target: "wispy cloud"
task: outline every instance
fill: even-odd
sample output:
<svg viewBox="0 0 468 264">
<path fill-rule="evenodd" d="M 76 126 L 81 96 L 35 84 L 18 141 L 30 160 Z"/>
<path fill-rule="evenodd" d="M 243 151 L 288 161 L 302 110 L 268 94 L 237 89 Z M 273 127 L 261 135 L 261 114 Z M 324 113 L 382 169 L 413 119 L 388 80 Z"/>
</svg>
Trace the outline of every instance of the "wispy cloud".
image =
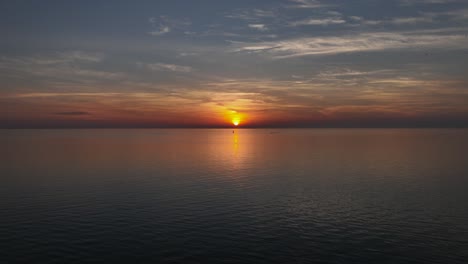
<svg viewBox="0 0 468 264">
<path fill-rule="evenodd" d="M 157 18 L 155 17 L 150 17 L 147 21 L 151 24 L 152 30 L 148 32 L 149 35 L 156 36 L 161 36 L 166 34 L 170 32 L 175 28 L 182 29 L 180 28 L 185 28 L 191 24 L 190 20 L 184 19 L 178 20 L 170 18 L 166 16 L 161 16 Z"/>
<path fill-rule="evenodd" d="M 261 31 L 267 31 L 268 29 L 268 27 L 264 24 L 249 24 L 248 27 L 254 29 Z"/>
<path fill-rule="evenodd" d="M 465 49 L 468 45 L 468 39 L 462 34 L 441 35 L 429 34 L 399 33 L 379 32 L 369 33 L 371 32 L 354 35 L 348 35 L 336 37 L 307 37 L 288 40 L 264 42 L 249 44 L 244 44 L 234 50 L 238 52 L 261 52 L 271 55 L 275 58 L 285 58 L 310 55 L 319 55 L 336 54 L 348 52 L 356 52 L 414 48 L 429 47 L 445 49 Z"/>
<path fill-rule="evenodd" d="M 170 32 L 171 31 L 169 27 L 167 26 L 160 26 L 158 30 L 154 30 L 147 33 L 153 36 L 160 36 Z"/>
<path fill-rule="evenodd" d="M 391 74 L 395 74 L 395 70 L 389 69 L 376 70 L 368 71 L 363 71 L 346 68 L 344 69 L 328 71 L 323 71 L 318 74 L 318 77 L 322 78 L 322 77 L 326 78 L 333 77 L 350 77 L 363 76 L 382 75 Z"/>
<path fill-rule="evenodd" d="M 393 24 L 399 25 L 410 24 L 429 23 L 435 22 L 434 21 L 433 17 L 429 16 L 421 16 L 419 17 L 407 17 L 395 18 L 390 21 Z"/>
<path fill-rule="evenodd" d="M 266 18 L 271 18 L 276 16 L 276 14 L 274 10 L 261 9 L 239 9 L 225 15 L 226 18 L 237 19 L 239 19 L 249 21 L 257 21 Z"/>
<path fill-rule="evenodd" d="M 153 36 L 160 36 L 170 32 L 172 30 L 171 29 L 167 23 L 166 18 L 165 20 L 163 16 L 159 19 L 154 18 L 156 17 L 152 17 L 148 19 L 148 21 L 154 29 L 147 33 Z"/>
<path fill-rule="evenodd" d="M 373 26 L 382 24 L 389 21 L 379 20 L 370 20 L 360 16 L 349 16 L 348 19 L 348 24 L 346 25 L 353 26 L 359 26 L 363 25 L 368 26 Z"/>
<path fill-rule="evenodd" d="M 20 66 L 41 65 L 45 66 L 70 63 L 87 63 L 85 62 L 96 63 L 102 61 L 104 57 L 104 55 L 100 53 L 92 53 L 80 51 L 70 51 L 66 52 L 58 52 L 46 56 L 44 55 L 38 55 L 26 57 L 27 56 L 17 57 L 2 57 L 0 61 L 0 67 L 15 66 Z"/>
<path fill-rule="evenodd" d="M 314 8 L 318 8 L 327 7 L 331 5 L 321 3 L 320 1 L 316 0 L 291 0 L 289 1 L 293 4 L 288 5 L 289 8 L 307 8 L 305 9 Z"/>
<path fill-rule="evenodd" d="M 73 51 L 69 52 L 62 52 L 57 55 L 65 61 L 82 61 L 95 62 L 99 62 L 103 60 L 104 56 L 102 53 L 92 53 L 80 51 Z"/>
<path fill-rule="evenodd" d="M 320 25 L 340 24 L 346 23 L 346 21 L 340 18 L 325 18 L 321 19 L 306 19 L 298 21 L 291 22 L 289 25 L 292 26 L 301 26 Z"/>
<path fill-rule="evenodd" d="M 81 82 L 85 82 L 94 79 L 99 79 L 114 80 L 122 78 L 126 75 L 120 72 L 113 72 L 94 69 L 88 64 L 93 64 L 93 65 L 102 61 L 105 55 L 98 53 L 89 53 L 81 51 L 72 51 L 70 52 L 60 52 L 49 55 L 41 55 L 25 57 L 4 57 L 0 59 L 0 69 L 10 72 L 14 72 L 36 76 L 49 77 L 56 79 L 61 79 L 76 80 Z"/>
<path fill-rule="evenodd" d="M 427 16 L 438 17 L 444 17 L 449 19 L 450 20 L 456 21 L 459 22 L 463 20 L 468 20 L 468 9 L 460 9 L 458 10 L 454 10 L 439 12 L 427 12 L 423 13 Z"/>
<path fill-rule="evenodd" d="M 352 26 L 361 25 L 369 26 L 382 25 L 394 25 L 398 26 L 413 25 L 425 23 L 437 23 L 436 19 L 438 15 L 431 13 L 422 13 L 421 15 L 410 17 L 395 17 L 390 19 L 380 20 L 369 20 L 362 17 L 356 16 L 352 16 L 348 17 L 348 25 Z"/>
<path fill-rule="evenodd" d="M 173 64 L 160 63 L 148 64 L 138 63 L 139 66 L 143 66 L 147 68 L 148 69 L 155 71 L 163 71 L 182 72 L 190 72 L 192 71 L 192 67 L 188 66 L 177 65 Z"/>
<path fill-rule="evenodd" d="M 346 23 L 346 21 L 341 13 L 336 11 L 327 11 L 317 17 L 311 17 L 304 19 L 296 21 L 292 21 L 287 24 L 290 26 L 296 27 L 299 26 L 324 26 L 336 24 L 342 24 Z"/>
<path fill-rule="evenodd" d="M 53 113 L 57 115 L 72 116 L 77 116 L 90 115 L 90 113 L 89 112 L 81 111 L 69 111 L 65 112 L 61 112 Z"/>
<path fill-rule="evenodd" d="M 408 5 L 425 4 L 446 4 L 451 3 L 462 2 L 465 0 L 400 0 L 400 3 L 403 5 Z"/>
</svg>

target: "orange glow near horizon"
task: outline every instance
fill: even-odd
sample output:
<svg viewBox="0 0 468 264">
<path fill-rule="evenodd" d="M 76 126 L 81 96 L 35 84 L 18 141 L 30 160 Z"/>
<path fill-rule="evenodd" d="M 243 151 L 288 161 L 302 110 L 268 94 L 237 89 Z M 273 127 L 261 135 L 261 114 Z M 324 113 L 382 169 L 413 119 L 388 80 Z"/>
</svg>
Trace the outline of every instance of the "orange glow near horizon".
<svg viewBox="0 0 468 264">
<path fill-rule="evenodd" d="M 260 105 L 246 105 L 236 101 L 229 105 L 220 104 L 212 102 L 200 105 L 192 104 L 190 100 L 173 97 L 164 98 L 157 94 L 145 93 L 20 93 L 14 94 L 0 95 L 0 104 L 5 111 L 0 111 L 0 127 L 61 128 L 106 127 L 212 127 L 233 128 L 262 127 L 293 127 L 322 126 L 327 127 L 368 126 L 372 127 L 389 126 L 403 126 L 415 123 L 415 126 L 431 126 L 437 123 L 448 124 L 452 122 L 462 122 L 464 117 L 458 117 L 453 112 L 441 114 L 442 108 L 427 109 L 412 113 L 407 109 L 398 109 L 393 105 L 383 106 L 344 105 L 344 102 L 336 101 L 337 106 L 317 106 L 320 112 L 306 107 L 297 109 L 291 106 L 273 105 L 266 106 Z"/>
<path fill-rule="evenodd" d="M 243 122 L 245 118 L 244 117 L 245 115 L 238 112 L 234 110 L 231 110 L 226 113 L 226 117 L 227 121 L 231 123 L 236 127 L 238 126 Z"/>
</svg>

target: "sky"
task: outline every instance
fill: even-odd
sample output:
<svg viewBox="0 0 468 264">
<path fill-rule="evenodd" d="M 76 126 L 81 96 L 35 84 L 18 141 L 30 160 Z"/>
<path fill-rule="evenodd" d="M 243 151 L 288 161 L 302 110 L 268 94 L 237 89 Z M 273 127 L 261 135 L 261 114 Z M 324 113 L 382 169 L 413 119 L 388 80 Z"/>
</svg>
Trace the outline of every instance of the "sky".
<svg viewBox="0 0 468 264">
<path fill-rule="evenodd" d="M 468 0 L 239 0 L 233 1 L 214 0 L 66 1 L 52 0 L 32 1 L 0 1 L 0 128 L 163 127 L 232 127 L 235 120 L 242 127 L 468 127 Z"/>
</svg>

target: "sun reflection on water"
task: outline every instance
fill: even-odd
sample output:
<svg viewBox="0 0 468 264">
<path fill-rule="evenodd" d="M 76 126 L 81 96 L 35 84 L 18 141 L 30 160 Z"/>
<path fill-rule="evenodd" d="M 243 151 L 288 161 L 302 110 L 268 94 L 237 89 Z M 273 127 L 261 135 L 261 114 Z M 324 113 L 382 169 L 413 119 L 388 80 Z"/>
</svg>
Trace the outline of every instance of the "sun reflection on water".
<svg viewBox="0 0 468 264">
<path fill-rule="evenodd" d="M 233 130 L 233 145 L 232 143 L 234 155 L 237 156 L 239 147 L 239 134 L 237 130 Z"/>
</svg>

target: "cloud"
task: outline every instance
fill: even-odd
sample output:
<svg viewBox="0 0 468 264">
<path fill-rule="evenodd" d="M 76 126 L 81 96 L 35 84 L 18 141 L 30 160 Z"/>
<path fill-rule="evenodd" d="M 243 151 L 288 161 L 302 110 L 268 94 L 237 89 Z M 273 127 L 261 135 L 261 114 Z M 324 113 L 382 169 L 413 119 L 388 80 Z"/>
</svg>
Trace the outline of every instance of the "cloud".
<svg viewBox="0 0 468 264">
<path fill-rule="evenodd" d="M 294 27 L 299 26 L 318 25 L 324 25 L 337 24 L 341 24 L 346 23 L 346 21 L 340 18 L 324 18 L 322 19 L 308 19 L 292 22 L 289 25 Z"/>
<path fill-rule="evenodd" d="M 271 18 L 276 16 L 276 14 L 273 10 L 257 9 L 239 9 L 225 15 L 226 18 L 237 19 L 239 19 L 249 21 L 255 21 L 266 18 Z"/>
<path fill-rule="evenodd" d="M 427 4 L 446 4 L 451 3 L 462 2 L 465 0 L 400 0 L 401 5 L 407 6 L 405 5 Z"/>
<path fill-rule="evenodd" d="M 379 25 L 385 22 L 386 21 L 378 20 L 364 20 L 363 19 L 362 24 L 369 26 Z"/>
<path fill-rule="evenodd" d="M 243 35 L 243 34 L 228 32 L 227 32 L 223 30 L 215 29 L 212 29 L 205 31 L 197 35 L 202 37 L 211 36 L 215 36 L 232 37 L 242 37 Z"/>
<path fill-rule="evenodd" d="M 103 60 L 104 56 L 102 53 L 94 53 L 79 51 L 72 51 L 70 52 L 63 52 L 59 53 L 59 57 L 66 61 L 70 62 L 71 61 L 79 61 L 86 62 L 84 61 L 91 62 L 99 62 Z"/>
<path fill-rule="evenodd" d="M 119 72 L 112 72 L 95 70 L 91 70 L 75 68 L 63 68 L 64 71 L 68 71 L 68 73 L 79 77 L 84 77 L 101 79 L 114 80 L 125 78 L 126 74 Z"/>
<path fill-rule="evenodd" d="M 154 17 L 149 18 L 148 21 L 151 25 L 153 28 L 153 30 L 147 33 L 153 36 L 160 36 L 170 32 L 172 30 L 171 29 L 168 24 L 166 17 L 162 16 L 158 19 Z"/>
<path fill-rule="evenodd" d="M 294 4 L 288 5 L 288 8 L 303 8 L 307 9 L 314 8 L 319 8 L 331 6 L 327 4 L 322 4 L 320 1 L 316 0 L 289 0 Z"/>
<path fill-rule="evenodd" d="M 149 64 L 145 64 L 139 63 L 139 65 L 143 65 L 144 66 L 148 69 L 155 71 L 163 71 L 182 72 L 190 72 L 192 71 L 192 67 L 188 66 L 184 66 L 172 64 L 159 63 Z"/>
<path fill-rule="evenodd" d="M 395 70 L 387 69 L 378 70 L 366 71 L 360 71 L 346 68 L 344 69 L 337 70 L 331 71 L 323 71 L 318 74 L 318 77 L 323 78 L 350 77 L 354 77 L 369 76 L 378 75 L 395 74 Z"/>
<path fill-rule="evenodd" d="M 174 29 L 183 29 L 192 24 L 191 23 L 190 21 L 186 19 L 182 19 L 178 20 L 170 18 L 166 16 L 160 16 L 159 18 L 153 17 L 149 17 L 148 21 L 153 29 L 153 30 L 149 31 L 148 34 L 154 36 L 161 36 L 166 34 L 170 32 Z"/>
<path fill-rule="evenodd" d="M 248 27 L 254 29 L 261 31 L 266 31 L 269 29 L 263 24 L 249 24 Z"/>
<path fill-rule="evenodd" d="M 232 79 L 218 80 L 217 82 L 204 84 L 209 90 L 200 93 L 209 93 L 213 102 L 222 103 L 228 106 L 237 98 L 242 98 L 242 102 L 246 103 L 241 110 L 259 111 L 259 109 L 291 112 L 299 109 L 298 115 L 305 114 L 309 110 L 325 110 L 337 107 L 361 107 L 366 108 L 371 112 L 375 112 L 374 106 L 384 107 L 396 111 L 405 111 L 410 112 L 418 110 L 425 111 L 434 111 L 438 107 L 443 107 L 448 102 L 460 105 L 466 97 L 468 93 L 459 91 L 453 86 L 458 83 L 452 80 L 422 79 L 415 77 L 404 77 L 407 71 L 397 69 L 361 70 L 345 69 L 325 73 L 309 78 L 302 76 L 296 76 L 290 81 L 283 81 L 268 79 Z M 360 78 L 360 82 L 349 82 L 345 79 L 335 79 L 330 77 Z M 445 97 L 434 97 L 435 93 Z M 216 92 L 218 91 L 231 91 L 229 92 Z"/>
<path fill-rule="evenodd" d="M 0 95 L 1 98 L 36 98 L 57 97 L 76 97 L 74 96 L 81 97 L 107 97 L 114 96 L 122 94 L 123 93 L 115 93 L 105 92 L 107 93 L 99 92 L 86 92 L 88 93 L 82 92 L 34 92 L 32 93 L 18 93 L 6 95 Z"/>
<path fill-rule="evenodd" d="M 459 10 L 454 10 L 434 12 L 420 12 L 419 16 L 405 17 L 395 17 L 390 19 L 380 20 L 368 20 L 362 17 L 358 16 L 349 16 L 349 25 L 353 26 L 360 25 L 365 25 L 369 26 L 378 25 L 394 25 L 399 26 L 412 25 L 426 23 L 440 24 L 448 21 L 457 22 L 461 22 L 468 19 L 468 9 L 457 9 Z"/>
<path fill-rule="evenodd" d="M 465 49 L 468 45 L 468 38 L 463 34 L 448 34 L 440 35 L 419 33 L 421 34 L 410 33 L 370 32 L 361 34 L 327 37 L 305 37 L 287 40 L 273 41 L 248 44 L 242 44 L 233 51 L 237 52 L 259 52 L 273 56 L 273 58 L 286 58 L 310 55 L 330 55 L 351 52 L 376 51 L 384 50 L 401 49 L 428 47 L 446 49 Z"/>
<path fill-rule="evenodd" d="M 58 112 L 53 114 L 60 115 L 71 116 L 75 116 L 90 115 L 90 113 L 89 112 L 79 111 L 70 111 L 66 112 Z"/>
<path fill-rule="evenodd" d="M 390 21 L 393 24 L 399 25 L 410 24 L 426 23 L 430 23 L 434 22 L 434 21 L 433 17 L 428 16 L 424 16 L 422 17 L 407 17 L 395 18 Z"/>
<path fill-rule="evenodd" d="M 196 56 L 199 54 L 195 52 L 182 52 L 177 55 L 181 57 L 192 56 Z"/>
<path fill-rule="evenodd" d="M 395 26 L 411 25 L 425 23 L 435 23 L 438 15 L 434 13 L 422 13 L 422 16 L 406 17 L 396 17 L 391 19 L 383 20 L 368 20 L 362 17 L 356 16 L 349 16 L 349 25 L 353 26 L 360 25 L 372 26 L 379 25 L 397 25 Z"/>
<path fill-rule="evenodd" d="M 170 32 L 172 30 L 167 26 L 160 26 L 158 30 L 154 30 L 147 33 L 153 36 L 160 36 Z"/>
<path fill-rule="evenodd" d="M 43 77 L 49 77 L 55 79 L 70 80 L 84 82 L 94 79 L 100 79 L 113 80 L 120 79 L 126 76 L 126 74 L 119 72 L 113 72 L 91 69 L 89 64 L 95 64 L 101 62 L 105 56 L 99 53 L 89 53 L 81 51 L 72 51 L 70 52 L 59 52 L 49 55 L 40 55 L 25 57 L 4 57 L 0 59 L 0 69 L 6 70 L 5 74 L 19 73 Z"/>
<path fill-rule="evenodd" d="M 15 57 L 2 57 L 0 61 L 0 67 L 15 66 L 29 66 L 33 65 L 42 66 L 49 66 L 61 64 L 78 63 L 88 63 L 86 62 L 95 63 L 100 62 L 104 59 L 104 55 L 100 53 L 92 53 L 80 51 L 69 51 L 67 52 L 57 52 L 53 54 L 45 56 L 43 55 Z"/>
<path fill-rule="evenodd" d="M 468 9 L 458 9 L 460 10 L 455 10 L 440 12 L 428 12 L 424 14 L 428 16 L 442 17 L 446 17 L 450 19 L 455 21 L 468 20 Z"/>
<path fill-rule="evenodd" d="M 304 19 L 297 21 L 293 21 L 288 23 L 289 26 L 297 27 L 298 26 L 304 26 L 319 25 L 323 26 L 335 24 L 343 24 L 347 22 L 341 17 L 343 16 L 340 12 L 334 11 L 328 11 L 323 14 L 327 16 L 315 18 L 315 17 Z"/>
<path fill-rule="evenodd" d="M 357 16 L 350 16 L 349 18 L 354 21 L 362 21 L 363 19 L 363 17 Z"/>
<path fill-rule="evenodd" d="M 371 26 L 375 25 L 379 25 L 387 21 L 382 20 L 368 20 L 360 16 L 349 16 L 348 19 L 349 22 L 348 25 L 353 26 L 362 25 Z"/>
<path fill-rule="evenodd" d="M 241 48 L 236 50 L 237 51 L 254 51 L 252 52 L 259 51 L 266 51 L 275 49 L 280 48 L 281 48 L 281 45 L 276 46 L 272 46 L 268 45 L 263 46 L 259 45 L 261 46 L 255 45 L 257 46 L 245 46 Z"/>
</svg>

